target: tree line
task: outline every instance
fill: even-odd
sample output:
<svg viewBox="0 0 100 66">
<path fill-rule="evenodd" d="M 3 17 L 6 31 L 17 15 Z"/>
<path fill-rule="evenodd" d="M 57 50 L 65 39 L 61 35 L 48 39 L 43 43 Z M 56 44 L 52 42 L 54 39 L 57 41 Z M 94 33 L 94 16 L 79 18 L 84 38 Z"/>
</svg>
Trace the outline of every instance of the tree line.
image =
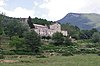
<svg viewBox="0 0 100 66">
<path fill-rule="evenodd" d="M 66 23 L 68 24 L 62 24 L 62 30 L 67 30 L 70 36 L 75 39 L 78 40 L 91 39 L 91 43 L 92 41 L 96 43 L 96 42 L 100 42 L 100 32 L 95 28 L 90 29 L 92 30 L 82 30 L 76 26 L 70 25 L 72 24 Z"/>
</svg>

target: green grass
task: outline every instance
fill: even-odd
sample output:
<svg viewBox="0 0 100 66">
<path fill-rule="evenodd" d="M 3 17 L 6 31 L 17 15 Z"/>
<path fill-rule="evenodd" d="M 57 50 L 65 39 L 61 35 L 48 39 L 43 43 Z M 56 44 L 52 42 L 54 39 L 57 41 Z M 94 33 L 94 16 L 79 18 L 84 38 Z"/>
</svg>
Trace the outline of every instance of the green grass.
<svg viewBox="0 0 100 66">
<path fill-rule="evenodd" d="M 21 62 L 13 63 L 0 63 L 0 66 L 100 66 L 100 56 L 96 55 L 77 55 L 73 56 L 66 56 L 68 57 L 64 56 L 54 56 L 47 58 L 40 58 L 30 57 L 32 58 L 24 57 L 19 59 L 13 58 L 11 59 L 15 60 L 19 60 Z"/>
</svg>

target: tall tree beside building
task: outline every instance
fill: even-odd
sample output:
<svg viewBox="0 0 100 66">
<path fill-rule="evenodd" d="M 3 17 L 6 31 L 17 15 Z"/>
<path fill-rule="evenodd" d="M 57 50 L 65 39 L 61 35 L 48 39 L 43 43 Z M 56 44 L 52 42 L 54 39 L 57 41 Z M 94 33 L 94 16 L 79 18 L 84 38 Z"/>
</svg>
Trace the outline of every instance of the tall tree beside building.
<svg viewBox="0 0 100 66">
<path fill-rule="evenodd" d="M 29 25 L 30 29 L 34 28 L 34 25 L 33 25 L 31 17 L 29 16 L 27 21 Z"/>
</svg>

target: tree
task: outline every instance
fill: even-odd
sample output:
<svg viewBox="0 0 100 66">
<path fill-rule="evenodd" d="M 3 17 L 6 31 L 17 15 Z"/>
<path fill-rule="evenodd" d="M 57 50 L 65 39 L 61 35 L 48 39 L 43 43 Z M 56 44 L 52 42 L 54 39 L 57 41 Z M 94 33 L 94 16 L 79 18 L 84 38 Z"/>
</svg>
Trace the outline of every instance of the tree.
<svg viewBox="0 0 100 66">
<path fill-rule="evenodd" d="M 0 14 L 0 49 L 1 47 L 1 40 L 2 42 L 1 38 L 2 40 L 3 29 L 2 24 L 3 16 L 4 15 Z"/>
<path fill-rule="evenodd" d="M 92 31 L 90 30 L 82 30 L 80 33 L 80 39 L 91 39 L 92 35 Z"/>
<path fill-rule="evenodd" d="M 9 20 L 8 19 L 7 23 L 4 23 L 3 25 L 5 34 L 11 38 L 13 36 L 22 36 L 25 31 L 28 31 L 27 27 L 22 24 L 22 23 L 17 20 L 13 19 Z M 4 22 L 5 22 L 5 21 L 4 20 Z"/>
<path fill-rule="evenodd" d="M 92 36 L 92 41 L 95 43 L 100 42 L 100 33 L 99 32 L 95 32 Z"/>
<path fill-rule="evenodd" d="M 93 34 L 96 32 L 98 32 L 98 30 L 94 28 L 90 30 L 81 30 L 80 35 L 80 39 L 91 39 Z"/>
<path fill-rule="evenodd" d="M 19 36 L 13 36 L 12 38 L 11 36 L 10 45 L 11 47 L 15 47 L 16 50 L 20 50 L 18 49 L 23 48 L 24 43 L 24 39 L 22 38 L 17 37 Z"/>
<path fill-rule="evenodd" d="M 29 16 L 28 20 L 27 21 L 29 25 L 30 29 L 34 28 L 34 25 L 33 25 L 31 17 Z"/>
<path fill-rule="evenodd" d="M 99 31 L 95 28 L 94 28 L 90 30 L 91 32 L 92 33 L 97 32 Z"/>
<path fill-rule="evenodd" d="M 45 19 L 43 19 L 35 17 L 35 18 L 32 19 L 32 22 L 36 24 L 45 25 L 47 25 L 49 28 L 49 25 L 53 24 L 55 22 L 49 21 L 48 21 Z"/>
<path fill-rule="evenodd" d="M 56 45 L 62 45 L 64 40 L 63 35 L 62 33 L 58 32 L 57 32 L 53 34 L 52 37 L 53 43 Z"/>
<path fill-rule="evenodd" d="M 32 52 L 33 50 L 33 54 L 35 52 L 36 54 L 39 50 L 40 45 L 41 47 L 41 40 L 39 35 L 33 30 L 28 32 L 27 32 L 24 34 L 25 42 L 29 47 L 29 49 L 30 47 Z"/>
<path fill-rule="evenodd" d="M 71 25 L 70 23 L 65 23 L 67 24 L 61 24 L 61 29 L 63 30 L 67 30 L 69 35 L 73 38 L 75 39 L 79 39 L 80 29 L 76 26 Z"/>
<path fill-rule="evenodd" d="M 68 46 L 73 45 L 73 44 L 70 38 L 67 36 L 68 37 L 64 37 L 64 42 L 63 42 L 65 46 Z"/>
<path fill-rule="evenodd" d="M 2 27 L 2 20 L 3 16 L 1 14 L 0 16 L 0 34 L 1 36 L 3 32 Z"/>
</svg>

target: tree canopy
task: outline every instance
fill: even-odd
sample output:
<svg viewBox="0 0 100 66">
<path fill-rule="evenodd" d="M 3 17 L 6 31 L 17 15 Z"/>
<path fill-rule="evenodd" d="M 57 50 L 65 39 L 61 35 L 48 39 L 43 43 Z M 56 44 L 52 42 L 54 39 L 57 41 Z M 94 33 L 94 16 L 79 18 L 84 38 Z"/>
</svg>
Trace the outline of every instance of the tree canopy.
<svg viewBox="0 0 100 66">
<path fill-rule="evenodd" d="M 64 37 L 63 39 L 63 34 L 59 32 L 57 32 L 53 34 L 52 37 L 53 43 L 56 45 L 62 45 L 63 43 Z"/>
<path fill-rule="evenodd" d="M 41 45 L 41 39 L 39 35 L 33 30 L 28 32 L 27 32 L 24 34 L 25 42 L 27 45 L 28 46 L 30 47 L 32 51 L 37 53 L 38 51 L 38 49 Z"/>
<path fill-rule="evenodd" d="M 11 38 L 13 36 L 22 36 L 25 31 L 28 31 L 27 27 L 21 23 L 21 22 L 16 19 L 7 19 L 7 18 L 3 20 L 3 25 L 4 33 Z"/>
</svg>

